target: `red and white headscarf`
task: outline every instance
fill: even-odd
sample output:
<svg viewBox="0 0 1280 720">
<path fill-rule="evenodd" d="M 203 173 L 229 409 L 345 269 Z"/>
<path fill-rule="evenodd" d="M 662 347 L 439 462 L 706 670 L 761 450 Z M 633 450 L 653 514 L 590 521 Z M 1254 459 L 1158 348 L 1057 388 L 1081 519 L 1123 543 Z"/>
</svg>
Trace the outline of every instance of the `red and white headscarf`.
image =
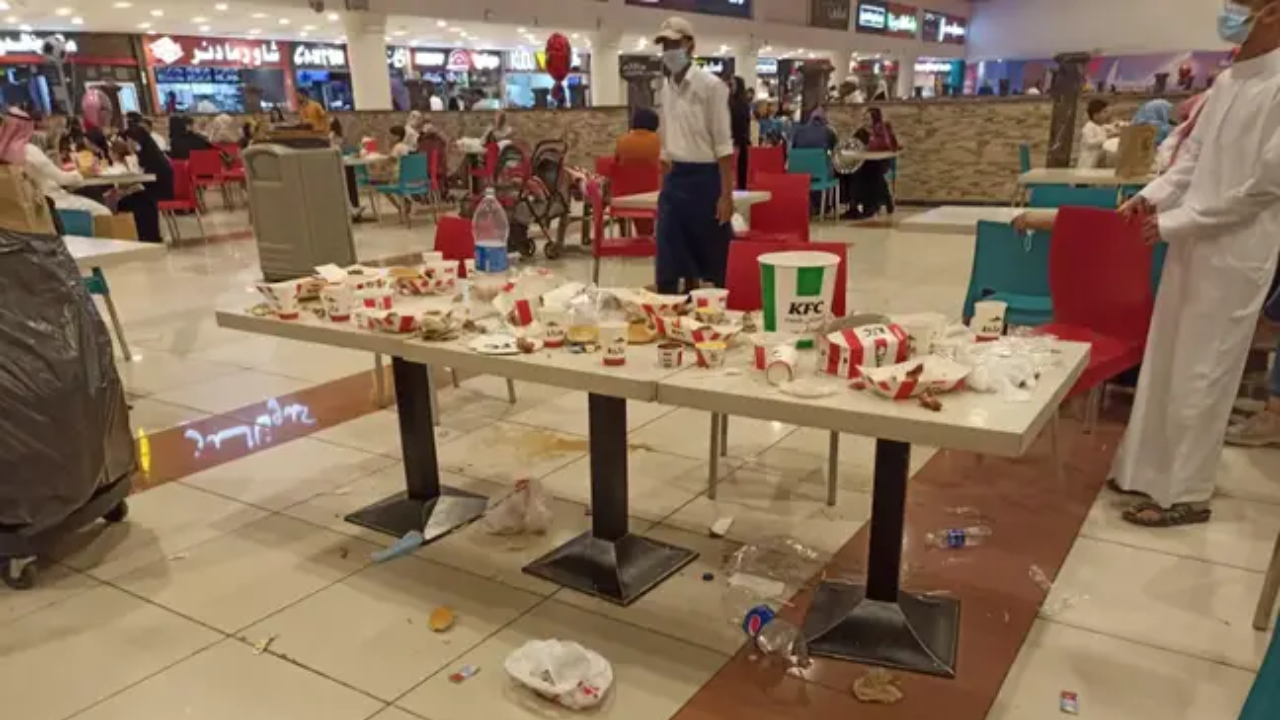
<svg viewBox="0 0 1280 720">
<path fill-rule="evenodd" d="M 26 147 L 34 133 L 34 122 L 25 112 L 16 108 L 10 108 L 5 114 L 0 125 L 0 162 L 13 165 L 20 165 L 25 163 Z"/>
</svg>

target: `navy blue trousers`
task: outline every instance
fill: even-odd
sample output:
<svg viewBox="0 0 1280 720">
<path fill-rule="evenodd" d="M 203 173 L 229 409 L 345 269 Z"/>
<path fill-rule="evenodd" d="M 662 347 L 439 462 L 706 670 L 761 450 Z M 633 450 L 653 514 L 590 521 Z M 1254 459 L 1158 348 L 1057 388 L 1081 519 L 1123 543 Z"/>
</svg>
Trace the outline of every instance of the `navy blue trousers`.
<svg viewBox="0 0 1280 720">
<path fill-rule="evenodd" d="M 716 216 L 716 208 L 721 189 L 720 171 L 718 164 L 674 163 L 664 182 L 659 201 L 657 236 L 656 283 L 659 292 L 666 294 L 694 288 L 707 281 L 718 287 L 724 287 L 729 245 L 732 235 L 732 225 L 719 223 Z"/>
</svg>

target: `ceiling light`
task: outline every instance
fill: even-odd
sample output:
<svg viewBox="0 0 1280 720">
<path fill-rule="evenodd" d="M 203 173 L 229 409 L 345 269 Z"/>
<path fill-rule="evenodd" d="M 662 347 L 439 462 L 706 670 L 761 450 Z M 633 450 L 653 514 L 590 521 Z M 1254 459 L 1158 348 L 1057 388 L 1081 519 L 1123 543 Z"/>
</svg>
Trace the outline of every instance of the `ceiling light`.
<svg viewBox="0 0 1280 720">
<path fill-rule="evenodd" d="M 773 49 L 772 46 L 766 46 L 760 50 L 762 51 L 760 52 L 772 52 Z"/>
<path fill-rule="evenodd" d="M 385 42 L 389 42 L 393 39 L 389 36 L 384 36 L 384 40 Z"/>
<path fill-rule="evenodd" d="M 526 28 L 522 27 L 518 27 L 517 30 L 518 33 L 522 33 L 522 34 L 527 32 Z"/>
<path fill-rule="evenodd" d="M 207 22 L 207 18 L 202 16 L 198 16 L 191 19 L 193 23 L 203 23 Z"/>
<path fill-rule="evenodd" d="M 268 15 L 264 13 L 259 12 L 251 15 L 252 19 L 263 19 L 268 17 Z"/>
<path fill-rule="evenodd" d="M 117 9 L 126 9 L 132 7 L 132 2 L 121 1 L 113 3 L 113 7 Z"/>
<path fill-rule="evenodd" d="M 18 23 L 19 18 L 11 15 L 5 18 L 5 22 L 11 24 Z"/>
<path fill-rule="evenodd" d="M 62 17 L 69 16 L 73 12 L 72 8 L 63 7 L 55 9 L 55 15 Z"/>
<path fill-rule="evenodd" d="M 154 17 L 162 17 L 164 14 L 164 10 L 160 9 L 154 9 L 150 11 L 150 15 Z"/>
<path fill-rule="evenodd" d="M 158 31 L 154 30 L 147 30 L 147 35 L 153 36 L 158 34 Z"/>
<path fill-rule="evenodd" d="M 436 23 L 437 27 L 444 28 L 448 26 L 448 21 L 444 20 L 437 20 Z"/>
<path fill-rule="evenodd" d="M 308 37 L 309 33 L 305 31 L 301 31 L 299 34 L 300 37 L 304 38 Z"/>
<path fill-rule="evenodd" d="M 302 28 L 303 31 L 312 31 L 316 29 L 316 26 L 312 25 L 304 25 Z"/>
<path fill-rule="evenodd" d="M 75 25 L 79 26 L 84 24 L 84 19 L 81 17 L 73 17 L 70 21 L 72 25 Z"/>
<path fill-rule="evenodd" d="M 450 27 L 449 28 L 450 32 L 457 33 L 462 33 L 464 32 L 461 28 L 454 26 Z"/>
<path fill-rule="evenodd" d="M 578 33 L 573 33 L 570 38 L 575 40 L 580 39 L 580 34 Z"/>
<path fill-rule="evenodd" d="M 23 24 L 18 27 L 21 31 L 29 32 L 33 30 L 32 26 L 28 24 Z"/>
<path fill-rule="evenodd" d="M 2 0 L 0 0 L 0 11 L 6 11 L 11 9 L 9 3 Z"/>
<path fill-rule="evenodd" d="M 326 17 L 329 22 L 336 22 L 340 20 L 339 14 L 335 12 L 330 12 Z"/>
<path fill-rule="evenodd" d="M 250 29 L 247 34 L 253 35 L 257 35 L 261 34 L 262 30 L 254 28 L 256 29 Z"/>
<path fill-rule="evenodd" d="M 278 24 L 283 25 L 287 25 L 291 24 L 291 20 L 287 18 L 281 18 L 278 20 Z"/>
<path fill-rule="evenodd" d="M 228 5 L 225 3 L 218 3 L 214 5 L 216 11 L 224 12 L 228 10 Z"/>
<path fill-rule="evenodd" d="M 201 32 L 205 33 L 210 32 L 211 29 L 209 25 L 202 25 L 197 29 Z"/>
<path fill-rule="evenodd" d="M 140 29 L 148 29 L 151 27 L 151 23 L 147 22 L 143 22 L 145 23 L 140 23 L 136 26 Z"/>
</svg>

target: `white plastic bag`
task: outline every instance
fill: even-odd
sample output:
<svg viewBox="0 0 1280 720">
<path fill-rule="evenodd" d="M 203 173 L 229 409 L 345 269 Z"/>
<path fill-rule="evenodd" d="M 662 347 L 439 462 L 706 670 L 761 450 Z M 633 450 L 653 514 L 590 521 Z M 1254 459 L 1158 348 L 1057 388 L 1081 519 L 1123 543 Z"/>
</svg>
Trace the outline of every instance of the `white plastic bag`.
<svg viewBox="0 0 1280 720">
<path fill-rule="evenodd" d="M 549 529 L 552 519 L 552 515 L 545 490 L 538 481 L 526 479 L 518 481 L 513 491 L 507 495 L 499 498 L 491 499 L 483 519 L 485 529 L 491 534 L 498 535 L 543 534 Z"/>
<path fill-rule="evenodd" d="M 581 710 L 599 705 L 613 684 L 614 678 L 611 664 L 599 654 L 573 642 L 552 639 L 529 642 L 509 655 L 503 665 L 513 680 L 543 697 L 570 709 Z"/>
</svg>

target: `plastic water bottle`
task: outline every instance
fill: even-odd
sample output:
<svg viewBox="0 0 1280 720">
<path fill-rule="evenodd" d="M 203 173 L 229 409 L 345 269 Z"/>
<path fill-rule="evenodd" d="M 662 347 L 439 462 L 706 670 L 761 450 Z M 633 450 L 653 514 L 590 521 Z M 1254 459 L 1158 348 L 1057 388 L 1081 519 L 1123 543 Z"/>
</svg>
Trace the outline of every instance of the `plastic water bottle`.
<svg viewBox="0 0 1280 720">
<path fill-rule="evenodd" d="M 491 187 L 486 190 L 485 196 L 477 206 L 473 218 L 473 235 L 475 239 L 475 261 L 477 274 L 481 277 L 488 275 L 506 275 L 508 268 L 508 253 L 507 242 L 509 231 L 509 224 L 506 212 L 498 200 L 494 189 Z"/>
<path fill-rule="evenodd" d="M 802 632 L 796 626 L 781 618 L 767 605 L 759 605 L 747 612 L 743 619 L 742 628 L 762 656 L 781 659 L 792 667 L 807 667 L 809 663 L 808 647 Z"/>
<path fill-rule="evenodd" d="M 928 533 L 925 539 L 928 545 L 936 548 L 947 549 L 958 549 L 980 545 L 992 535 L 992 529 L 987 526 L 973 526 L 965 528 L 946 529 Z"/>
</svg>

